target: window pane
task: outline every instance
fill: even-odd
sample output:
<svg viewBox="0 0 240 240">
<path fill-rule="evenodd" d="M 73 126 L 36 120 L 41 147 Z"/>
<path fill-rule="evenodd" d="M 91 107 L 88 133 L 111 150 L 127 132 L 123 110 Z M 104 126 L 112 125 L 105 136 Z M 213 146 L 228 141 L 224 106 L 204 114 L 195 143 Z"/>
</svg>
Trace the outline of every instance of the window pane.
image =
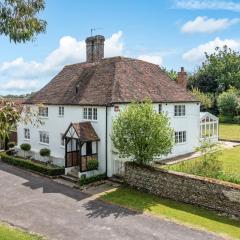
<svg viewBox="0 0 240 240">
<path fill-rule="evenodd" d="M 87 119 L 87 108 L 84 108 L 83 114 L 83 118 L 86 119 Z"/>
<path fill-rule="evenodd" d="M 159 110 L 158 108 L 160 114 L 161 112 L 162 114 L 162 104 L 159 104 Z"/>
<path fill-rule="evenodd" d="M 97 120 L 97 108 L 93 108 L 93 119 L 96 120 Z"/>
<path fill-rule="evenodd" d="M 92 108 L 88 108 L 88 119 L 91 120 L 92 120 Z"/>
</svg>

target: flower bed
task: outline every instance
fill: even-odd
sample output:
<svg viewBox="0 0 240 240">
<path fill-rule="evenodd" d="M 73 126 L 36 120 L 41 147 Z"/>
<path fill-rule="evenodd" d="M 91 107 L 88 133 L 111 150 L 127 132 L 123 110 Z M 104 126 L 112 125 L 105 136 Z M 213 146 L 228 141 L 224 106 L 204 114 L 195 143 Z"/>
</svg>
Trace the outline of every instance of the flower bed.
<svg viewBox="0 0 240 240">
<path fill-rule="evenodd" d="M 50 176 L 55 176 L 64 174 L 64 168 L 48 164 L 41 163 L 37 163 L 33 161 L 26 159 L 21 158 L 7 155 L 6 153 L 0 153 L 1 160 L 6 163 L 19 167 L 41 173 L 42 174 Z"/>
</svg>

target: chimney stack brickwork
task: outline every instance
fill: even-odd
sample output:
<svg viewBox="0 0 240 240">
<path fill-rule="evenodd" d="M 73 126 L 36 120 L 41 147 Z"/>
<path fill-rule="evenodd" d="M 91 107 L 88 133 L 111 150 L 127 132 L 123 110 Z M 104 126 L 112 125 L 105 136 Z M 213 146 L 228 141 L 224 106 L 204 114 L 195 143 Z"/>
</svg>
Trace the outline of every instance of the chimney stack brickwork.
<svg viewBox="0 0 240 240">
<path fill-rule="evenodd" d="M 98 62 L 102 59 L 104 58 L 104 43 L 105 39 L 104 36 L 100 35 L 95 35 L 97 36 L 88 37 L 85 42 L 86 42 L 86 58 L 87 62 L 91 63 Z"/>
<path fill-rule="evenodd" d="M 177 83 L 181 85 L 185 88 L 187 88 L 187 74 L 184 70 L 184 67 L 181 67 L 181 71 L 179 72 L 178 73 L 177 79 Z"/>
</svg>

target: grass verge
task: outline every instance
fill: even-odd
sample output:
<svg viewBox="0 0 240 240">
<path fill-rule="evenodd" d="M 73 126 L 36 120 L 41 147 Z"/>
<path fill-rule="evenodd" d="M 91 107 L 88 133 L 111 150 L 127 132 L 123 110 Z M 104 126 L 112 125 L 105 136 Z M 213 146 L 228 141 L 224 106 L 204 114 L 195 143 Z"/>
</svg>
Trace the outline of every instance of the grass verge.
<svg viewBox="0 0 240 240">
<path fill-rule="evenodd" d="M 195 228 L 201 229 L 213 232 L 220 235 L 225 236 L 231 237 L 231 239 L 240 239 L 240 221 L 230 219 L 226 217 L 217 215 L 215 212 L 209 211 L 205 209 L 187 204 L 181 203 L 166 199 L 159 198 L 155 196 L 137 191 L 130 188 L 119 188 L 114 191 L 109 192 L 101 196 L 100 199 L 111 203 L 116 204 L 144 213 L 149 213 L 157 216 L 161 216 Z"/>
<path fill-rule="evenodd" d="M 223 168 L 223 174 L 218 177 L 219 180 L 227 181 L 230 182 L 240 184 L 240 170 L 239 172 L 240 166 L 240 147 L 234 147 L 234 148 L 223 150 L 221 154 L 218 156 L 218 160 L 221 161 Z M 202 157 L 200 157 L 191 160 L 187 160 L 176 164 L 163 166 L 163 168 L 171 170 L 180 172 L 191 173 L 190 171 L 195 162 L 196 161 L 200 161 Z"/>
<path fill-rule="evenodd" d="M 232 140 L 236 140 L 240 141 L 240 124 L 219 124 L 219 138 L 221 139 Z"/>
<path fill-rule="evenodd" d="M 6 224 L 0 223 L 0 239 L 3 240 L 41 240 L 45 239 L 41 237 L 36 235 L 30 234 L 22 230 L 9 226 Z"/>
</svg>

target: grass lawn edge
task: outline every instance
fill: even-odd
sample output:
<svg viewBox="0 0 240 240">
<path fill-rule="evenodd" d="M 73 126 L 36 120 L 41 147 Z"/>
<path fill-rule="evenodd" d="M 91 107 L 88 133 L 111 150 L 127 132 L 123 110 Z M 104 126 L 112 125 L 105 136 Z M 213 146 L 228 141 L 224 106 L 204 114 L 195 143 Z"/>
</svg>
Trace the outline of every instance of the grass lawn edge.
<svg viewBox="0 0 240 240">
<path fill-rule="evenodd" d="M 196 230 L 212 234 L 218 237 L 222 237 L 227 240 L 239 240 L 240 238 L 236 238 L 224 233 L 219 233 L 212 231 L 209 230 L 204 227 L 200 226 L 196 224 L 191 224 L 177 219 L 173 217 L 165 216 L 167 215 L 155 213 L 147 210 L 143 211 L 137 210 L 138 209 L 123 204 L 117 203 L 116 202 L 104 199 L 103 198 L 105 194 L 113 192 L 117 190 L 118 188 L 115 188 L 98 195 L 97 200 L 101 201 L 105 203 L 117 206 L 128 209 L 136 213 L 143 214 L 147 216 L 153 217 L 153 216 L 166 221 L 175 223 L 176 224 L 187 227 L 193 230 Z M 198 208 L 211 212 L 213 214 L 217 214 L 217 212 L 213 210 L 212 211 L 202 207 L 189 204 L 181 202 L 177 202 L 177 203 L 184 204 Z M 142 192 L 130 187 L 120 187 L 120 188 L 124 188 L 130 190 L 131 190 L 142 193 Z M 145 194 L 152 195 L 150 196 L 156 197 L 158 197 L 154 195 L 149 193 L 143 193 Z M 168 199 L 167 200 L 173 201 L 175 200 Z M 159 197 L 160 200 L 166 198 L 161 198 Z"/>
</svg>

